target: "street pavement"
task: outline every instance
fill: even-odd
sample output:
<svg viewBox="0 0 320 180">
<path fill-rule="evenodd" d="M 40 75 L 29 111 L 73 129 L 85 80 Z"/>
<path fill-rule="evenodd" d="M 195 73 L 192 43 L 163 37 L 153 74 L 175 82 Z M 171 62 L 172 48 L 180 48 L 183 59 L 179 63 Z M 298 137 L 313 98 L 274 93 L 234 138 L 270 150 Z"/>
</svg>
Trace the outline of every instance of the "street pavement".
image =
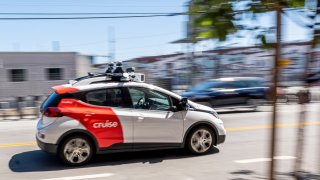
<svg viewBox="0 0 320 180">
<path fill-rule="evenodd" d="M 57 157 L 43 152 L 34 143 L 36 120 L 0 120 L 0 179 L 60 180 L 87 179 L 106 179 L 119 180 L 134 179 L 138 180 L 145 179 L 187 180 L 212 179 L 228 179 L 235 180 L 268 179 L 270 134 L 271 107 L 260 107 L 260 112 L 219 110 L 220 114 L 228 131 L 226 142 L 214 148 L 212 152 L 207 155 L 199 156 L 193 156 L 182 150 L 169 150 L 125 153 L 99 155 L 88 165 L 81 167 L 67 167 L 60 163 Z M 292 173 L 294 168 L 297 131 L 299 126 L 298 122 L 299 105 L 294 104 L 290 105 L 279 105 L 277 148 L 276 159 L 276 179 L 292 179 Z M 306 179 L 320 179 L 320 157 L 319 151 L 320 145 L 320 122 L 320 103 L 308 104 L 308 113 L 305 125 L 305 136 L 303 165 L 302 169 L 305 173 Z"/>
</svg>

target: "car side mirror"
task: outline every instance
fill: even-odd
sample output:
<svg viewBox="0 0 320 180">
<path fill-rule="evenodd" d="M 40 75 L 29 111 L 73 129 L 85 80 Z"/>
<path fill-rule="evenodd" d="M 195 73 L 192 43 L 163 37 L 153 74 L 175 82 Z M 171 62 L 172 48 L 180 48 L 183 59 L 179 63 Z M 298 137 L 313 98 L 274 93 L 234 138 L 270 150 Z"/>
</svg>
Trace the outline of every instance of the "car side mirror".
<svg viewBox="0 0 320 180">
<path fill-rule="evenodd" d="M 188 98 L 184 97 L 180 100 L 180 104 L 185 110 L 187 108 Z"/>
<path fill-rule="evenodd" d="M 170 111 L 175 112 L 179 111 L 177 110 L 179 109 L 175 106 L 171 106 L 170 109 Z"/>
</svg>

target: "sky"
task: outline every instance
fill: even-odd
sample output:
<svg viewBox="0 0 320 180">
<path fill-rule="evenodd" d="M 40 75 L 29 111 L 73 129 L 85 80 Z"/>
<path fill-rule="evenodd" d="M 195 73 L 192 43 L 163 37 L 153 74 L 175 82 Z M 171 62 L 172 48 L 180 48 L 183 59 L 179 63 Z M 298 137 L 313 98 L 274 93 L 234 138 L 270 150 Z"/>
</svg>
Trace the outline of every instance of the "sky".
<svg viewBox="0 0 320 180">
<path fill-rule="evenodd" d="M 114 49 L 115 59 L 121 61 L 143 56 L 148 56 L 166 54 L 186 51 L 185 45 L 171 44 L 171 42 L 185 37 L 187 16 L 172 16 L 168 17 L 139 18 L 121 19 L 100 19 L 78 20 L 40 20 L 8 21 L 0 20 L 0 51 L 53 51 L 53 42 L 59 42 L 60 51 L 67 51 L 78 52 L 85 55 L 107 55 L 110 49 Z M 185 12 L 187 9 L 187 0 L 163 0 L 159 1 L 143 0 L 56 0 L 37 0 L 2 0 L 0 3 L 0 12 L 3 13 L 168 13 Z M 284 35 L 283 39 L 286 41 L 304 41 L 308 39 L 308 32 L 284 16 Z M 243 37 L 239 39 L 233 38 L 229 41 L 218 45 L 220 46 L 242 46 L 251 45 L 256 42 L 249 38 L 251 33 L 242 33 Z M 273 23 L 273 15 L 266 15 L 253 22 L 249 21 L 246 23 L 258 23 L 262 26 L 267 24 L 269 25 Z M 219 46 L 213 41 L 206 41 L 196 46 L 195 50 L 207 50 Z M 114 43 L 109 43 L 109 39 L 114 39 Z M 99 62 L 107 61 L 104 57 Z M 0 17 L 13 17 L 9 16 L 0 15 Z M 16 17 L 28 17 L 26 16 L 13 16 Z"/>
</svg>

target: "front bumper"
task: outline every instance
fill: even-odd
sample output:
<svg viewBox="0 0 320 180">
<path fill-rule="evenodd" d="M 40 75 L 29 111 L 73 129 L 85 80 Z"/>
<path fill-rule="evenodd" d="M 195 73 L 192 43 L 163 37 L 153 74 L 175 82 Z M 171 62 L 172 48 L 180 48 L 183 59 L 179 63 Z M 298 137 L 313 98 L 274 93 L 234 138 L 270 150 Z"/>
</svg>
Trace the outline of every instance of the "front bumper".
<svg viewBox="0 0 320 180">
<path fill-rule="evenodd" d="M 58 145 L 55 144 L 45 143 L 39 140 L 37 136 L 36 139 L 38 147 L 44 151 L 49 152 L 47 153 L 57 154 L 58 149 Z"/>
<path fill-rule="evenodd" d="M 221 144 L 225 142 L 226 136 L 227 135 L 219 135 L 217 140 L 217 144 Z"/>
</svg>

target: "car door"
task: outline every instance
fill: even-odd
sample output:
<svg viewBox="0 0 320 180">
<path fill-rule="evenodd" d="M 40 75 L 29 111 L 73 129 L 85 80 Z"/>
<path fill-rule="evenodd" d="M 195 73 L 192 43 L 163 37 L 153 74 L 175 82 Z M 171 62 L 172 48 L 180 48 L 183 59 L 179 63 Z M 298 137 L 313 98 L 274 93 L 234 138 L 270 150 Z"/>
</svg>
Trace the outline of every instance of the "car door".
<svg viewBox="0 0 320 180">
<path fill-rule="evenodd" d="M 117 148 L 111 145 L 116 145 L 123 144 L 127 143 L 132 145 L 133 139 L 133 121 L 131 115 L 131 101 L 124 95 L 128 94 L 124 91 L 127 89 L 120 87 L 114 87 L 110 88 L 106 88 L 94 90 L 89 91 L 84 93 L 83 97 L 86 104 L 90 104 L 84 108 L 80 108 L 82 114 L 84 114 L 84 118 L 86 118 L 87 126 L 88 130 L 94 134 L 102 148 L 111 146 Z M 127 148 L 132 148 L 132 146 L 124 146 Z"/>
<path fill-rule="evenodd" d="M 266 88 L 267 90 L 266 86 L 265 86 L 263 81 L 256 80 L 252 80 L 250 81 L 246 81 L 248 91 L 247 91 L 250 96 L 259 98 L 263 98 L 265 93 Z"/>
<path fill-rule="evenodd" d="M 172 106 L 172 102 L 171 97 L 165 94 L 158 91 L 152 90 L 147 88 L 133 87 L 129 87 L 129 91 L 133 105 L 133 109 L 132 114 L 133 118 L 134 136 L 134 147 L 144 146 L 145 145 L 149 147 L 158 147 L 167 143 L 173 144 L 182 142 L 183 126 L 183 119 L 182 114 L 177 108 Z"/>
<path fill-rule="evenodd" d="M 243 88 L 243 84 L 239 82 L 233 81 L 228 81 L 220 84 L 220 90 L 218 90 L 216 99 L 215 100 L 216 105 L 219 106 L 230 106 L 240 104 L 243 100 L 243 98 L 239 92 L 239 88 Z"/>
</svg>

